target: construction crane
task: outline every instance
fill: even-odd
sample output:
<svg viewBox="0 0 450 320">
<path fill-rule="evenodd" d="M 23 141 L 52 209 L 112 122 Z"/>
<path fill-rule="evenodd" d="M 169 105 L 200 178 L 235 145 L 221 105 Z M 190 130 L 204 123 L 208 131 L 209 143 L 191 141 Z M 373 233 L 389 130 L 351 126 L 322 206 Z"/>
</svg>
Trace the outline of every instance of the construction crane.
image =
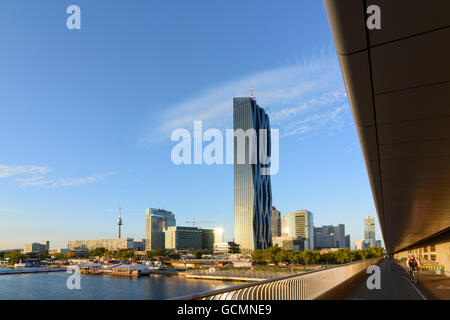
<svg viewBox="0 0 450 320">
<path fill-rule="evenodd" d="M 194 228 L 198 223 L 217 223 L 214 221 L 198 221 L 194 219 L 191 220 L 193 221 L 187 221 L 184 223 L 188 223 L 193 225 Z"/>
</svg>

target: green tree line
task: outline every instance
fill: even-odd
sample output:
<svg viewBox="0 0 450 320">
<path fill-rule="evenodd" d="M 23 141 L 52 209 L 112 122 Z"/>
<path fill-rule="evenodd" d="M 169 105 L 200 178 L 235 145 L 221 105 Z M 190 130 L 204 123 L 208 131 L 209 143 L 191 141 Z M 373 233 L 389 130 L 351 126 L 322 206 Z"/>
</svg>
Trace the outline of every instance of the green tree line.
<svg viewBox="0 0 450 320">
<path fill-rule="evenodd" d="M 263 250 L 255 250 L 252 254 L 252 258 L 257 264 L 275 263 L 279 263 L 283 262 L 287 263 L 308 265 L 315 264 L 341 264 L 370 258 L 381 257 L 384 253 L 383 248 L 377 247 L 373 247 L 366 249 L 353 251 L 347 248 L 331 252 L 320 254 L 320 252 L 311 250 L 305 251 L 290 251 L 284 250 L 276 246 Z"/>
</svg>

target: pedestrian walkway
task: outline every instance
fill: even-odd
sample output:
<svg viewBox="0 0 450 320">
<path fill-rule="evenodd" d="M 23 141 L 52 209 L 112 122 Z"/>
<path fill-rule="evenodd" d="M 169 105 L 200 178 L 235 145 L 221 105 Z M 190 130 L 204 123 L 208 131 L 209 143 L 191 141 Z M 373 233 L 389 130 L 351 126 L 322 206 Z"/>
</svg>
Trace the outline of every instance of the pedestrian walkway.
<svg viewBox="0 0 450 320">
<path fill-rule="evenodd" d="M 343 298 L 346 300 L 426 300 L 429 298 L 410 279 L 406 271 L 401 267 L 391 258 L 386 258 L 381 261 L 379 265 L 381 273 L 381 289 L 375 289 L 369 290 L 366 283 L 367 279 L 370 275 L 365 276 L 363 280 L 356 284 Z"/>
<path fill-rule="evenodd" d="M 420 275 L 418 287 L 429 299 L 446 300 L 450 300 L 450 278 L 444 275 L 438 275 L 427 273 L 429 274 L 425 273 Z"/>
</svg>

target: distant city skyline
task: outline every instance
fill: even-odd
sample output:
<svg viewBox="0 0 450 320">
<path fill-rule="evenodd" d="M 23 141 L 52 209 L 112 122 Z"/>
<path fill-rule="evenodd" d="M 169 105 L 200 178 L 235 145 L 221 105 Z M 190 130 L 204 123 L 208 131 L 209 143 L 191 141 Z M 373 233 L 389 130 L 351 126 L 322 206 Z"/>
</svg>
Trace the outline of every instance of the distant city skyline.
<svg viewBox="0 0 450 320">
<path fill-rule="evenodd" d="M 212 221 L 224 230 L 224 241 L 234 238 L 233 166 L 223 165 L 208 166 L 192 165 L 176 166 L 170 160 L 170 132 L 181 127 L 191 130 L 194 120 L 203 121 L 205 128 L 232 129 L 233 96 L 249 96 L 251 85 L 258 103 L 265 108 L 271 120 L 271 127 L 280 129 L 280 171 L 271 178 L 273 204 L 283 215 L 303 209 L 313 211 L 315 226 L 344 224 L 352 240 L 364 238 L 362 222 L 367 215 L 377 216 L 359 142 L 322 2 L 290 0 L 275 3 L 252 0 L 223 2 L 198 1 L 191 3 L 140 2 L 135 4 L 79 0 L 84 16 L 82 30 L 71 31 L 66 28 L 64 14 L 66 6 L 48 1 L 32 2 L 19 0 L 0 3 L 0 34 L 5 50 L 0 51 L 0 103 L 4 117 L 0 117 L 0 149 L 4 151 L 0 160 L 0 249 L 23 248 L 24 244 L 48 239 L 52 248 L 65 248 L 68 240 L 117 238 L 117 205 L 122 207 L 121 237 L 139 239 L 146 237 L 143 223 L 146 207 L 167 208 L 177 215 L 177 221 Z M 107 5 L 112 16 L 117 15 L 121 19 L 110 19 L 103 11 Z M 377 222 L 375 239 L 382 239 Z M 273 21 L 268 28 L 266 17 Z"/>
</svg>

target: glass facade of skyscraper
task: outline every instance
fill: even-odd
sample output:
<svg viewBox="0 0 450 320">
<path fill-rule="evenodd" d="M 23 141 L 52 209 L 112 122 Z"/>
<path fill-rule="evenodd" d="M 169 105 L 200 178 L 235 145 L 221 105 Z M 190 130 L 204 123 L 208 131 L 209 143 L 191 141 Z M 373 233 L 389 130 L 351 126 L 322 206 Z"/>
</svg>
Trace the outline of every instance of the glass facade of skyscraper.
<svg viewBox="0 0 450 320">
<path fill-rule="evenodd" d="M 234 142 L 234 205 L 235 219 L 234 224 L 235 242 L 240 245 L 241 252 L 248 252 L 258 249 L 263 249 L 272 246 L 271 221 L 272 197 L 270 175 L 263 175 L 261 171 L 271 166 L 261 162 L 260 153 L 270 156 L 270 127 L 269 118 L 265 111 L 257 105 L 255 99 L 248 97 L 234 98 L 233 117 L 235 137 Z M 260 132 L 261 128 L 267 130 L 266 143 L 261 139 Z M 245 132 L 243 139 L 238 138 L 239 132 Z M 257 133 L 252 135 L 252 131 Z"/>
<path fill-rule="evenodd" d="M 164 232 L 168 227 L 176 226 L 176 221 L 175 216 L 172 212 L 160 209 L 148 208 L 145 211 L 145 240 L 146 250 L 164 249 L 165 245 Z"/>
<path fill-rule="evenodd" d="M 364 221 L 364 231 L 365 245 L 368 247 L 373 247 L 376 245 L 375 230 L 375 218 L 368 216 Z"/>
<path fill-rule="evenodd" d="M 273 205 L 271 212 L 271 226 L 272 238 L 275 237 L 281 237 L 281 214 L 279 210 L 277 210 Z"/>
</svg>

